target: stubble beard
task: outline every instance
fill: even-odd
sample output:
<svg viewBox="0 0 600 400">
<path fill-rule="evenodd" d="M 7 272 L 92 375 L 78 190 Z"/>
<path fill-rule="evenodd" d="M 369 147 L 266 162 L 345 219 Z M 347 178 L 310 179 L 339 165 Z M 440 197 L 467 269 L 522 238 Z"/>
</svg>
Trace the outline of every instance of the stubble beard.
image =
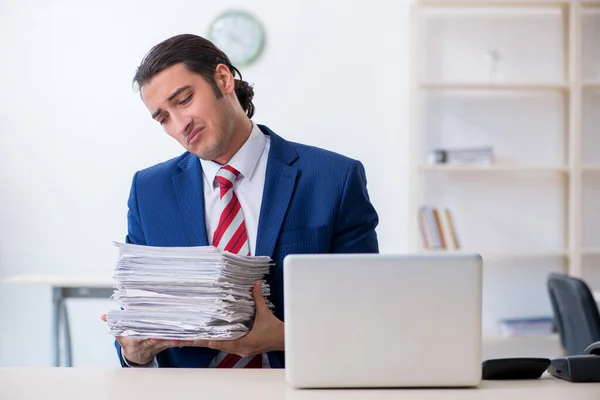
<svg viewBox="0 0 600 400">
<path fill-rule="evenodd" d="M 198 149 L 197 155 L 202 159 L 212 161 L 219 157 L 225 152 L 233 137 L 233 124 L 229 121 L 222 121 L 224 122 L 215 134 L 211 141 L 202 148 Z"/>
</svg>

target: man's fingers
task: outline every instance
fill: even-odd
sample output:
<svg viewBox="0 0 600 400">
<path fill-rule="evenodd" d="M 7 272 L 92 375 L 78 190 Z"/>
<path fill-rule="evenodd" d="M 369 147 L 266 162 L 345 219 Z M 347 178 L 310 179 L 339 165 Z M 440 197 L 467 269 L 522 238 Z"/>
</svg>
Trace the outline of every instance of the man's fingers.
<svg viewBox="0 0 600 400">
<path fill-rule="evenodd" d="M 107 314 L 102 314 L 101 319 L 105 322 L 107 322 Z"/>
<path fill-rule="evenodd" d="M 175 347 L 180 345 L 180 341 L 174 340 L 148 339 L 140 339 L 128 337 L 116 337 L 117 340 L 121 345 L 123 353 L 126 359 L 132 362 L 140 364 L 145 364 L 151 361 L 154 356 L 164 350 L 171 347 Z"/>
<path fill-rule="evenodd" d="M 206 347 L 213 349 L 228 352 L 230 352 L 239 347 L 233 343 L 237 341 L 208 341 Z"/>
<path fill-rule="evenodd" d="M 253 288 L 253 295 L 257 309 L 266 307 L 266 305 L 262 293 L 260 281 L 256 281 Z"/>
<path fill-rule="evenodd" d="M 121 336 L 117 336 L 116 339 L 121 346 L 123 348 L 127 348 L 131 345 L 133 344 L 133 343 L 130 338 Z"/>
<path fill-rule="evenodd" d="M 149 349 L 162 345 L 163 340 L 155 339 L 139 339 L 128 337 L 121 336 L 116 338 L 119 343 L 120 343 L 121 347 L 131 352 L 143 351 Z"/>
<path fill-rule="evenodd" d="M 172 347 L 176 347 L 180 346 L 180 341 L 168 340 L 162 340 L 155 344 L 154 345 L 153 350 L 157 353 Z"/>
<path fill-rule="evenodd" d="M 151 339 L 146 339 L 138 342 L 141 346 L 151 348 L 162 348 L 160 349 L 167 348 L 176 346 L 180 346 L 182 341 L 176 340 L 169 340 L 153 338 L 149 338 Z"/>
<path fill-rule="evenodd" d="M 208 347 L 209 341 L 207 340 L 194 340 L 192 341 L 182 341 L 182 346 L 205 347 Z"/>
</svg>

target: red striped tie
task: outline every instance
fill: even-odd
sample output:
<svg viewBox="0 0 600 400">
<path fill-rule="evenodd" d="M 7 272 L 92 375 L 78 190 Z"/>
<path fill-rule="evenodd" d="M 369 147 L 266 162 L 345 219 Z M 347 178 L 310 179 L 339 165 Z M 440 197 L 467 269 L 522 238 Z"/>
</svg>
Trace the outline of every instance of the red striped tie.
<svg viewBox="0 0 600 400">
<path fill-rule="evenodd" d="M 250 250 L 244 218 L 243 212 L 238 199 L 233 189 L 233 185 L 240 173 L 233 167 L 226 165 L 219 170 L 216 176 L 220 189 L 220 202 L 223 210 L 220 217 L 218 225 L 213 236 L 213 245 L 231 253 L 245 255 L 250 255 Z M 217 360 L 221 359 L 216 368 L 262 368 L 262 356 L 260 355 L 243 359 L 237 355 L 221 353 L 217 356 Z"/>
</svg>

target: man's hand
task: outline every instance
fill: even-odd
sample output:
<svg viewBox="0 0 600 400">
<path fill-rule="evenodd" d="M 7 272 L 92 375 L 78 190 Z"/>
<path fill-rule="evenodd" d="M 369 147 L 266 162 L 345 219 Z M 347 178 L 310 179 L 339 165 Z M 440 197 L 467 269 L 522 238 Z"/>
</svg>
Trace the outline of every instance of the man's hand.
<svg viewBox="0 0 600 400">
<path fill-rule="evenodd" d="M 196 346 L 207 347 L 218 350 L 237 355 L 243 358 L 272 351 L 284 350 L 284 323 L 276 317 L 269 309 L 266 304 L 261 291 L 260 282 L 258 281 L 254 284 L 253 292 L 256 308 L 255 320 L 252 330 L 244 336 L 236 340 L 224 341 L 201 341 L 183 342 L 189 346 Z"/>
<path fill-rule="evenodd" d="M 121 346 L 123 356 L 129 361 L 136 364 L 144 365 L 150 363 L 156 354 L 168 348 L 180 346 L 180 341 L 152 339 L 137 339 L 129 337 L 115 337 Z M 101 317 L 106 323 L 107 319 L 106 313 Z"/>
</svg>

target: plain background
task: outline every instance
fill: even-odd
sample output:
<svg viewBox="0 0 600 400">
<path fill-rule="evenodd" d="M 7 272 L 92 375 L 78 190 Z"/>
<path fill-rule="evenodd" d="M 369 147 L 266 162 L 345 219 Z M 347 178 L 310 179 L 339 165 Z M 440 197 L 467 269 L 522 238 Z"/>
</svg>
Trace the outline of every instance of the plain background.
<svg viewBox="0 0 600 400">
<path fill-rule="evenodd" d="M 2 0 L 0 10 L 0 279 L 18 274 L 31 273 L 98 276 L 111 274 L 117 257 L 111 242 L 124 240 L 126 232 L 126 204 L 133 172 L 181 154 L 183 149 L 152 120 L 130 81 L 143 55 L 155 44 L 177 33 L 206 34 L 210 22 L 224 10 L 237 7 L 253 12 L 265 25 L 267 36 L 266 50 L 255 64 L 240 68 L 245 79 L 255 85 L 256 122 L 263 123 L 287 139 L 326 148 L 363 161 L 366 168 L 370 195 L 381 219 L 378 233 L 382 253 L 400 253 L 408 250 L 409 155 L 409 1 L 380 0 L 365 2 L 298 0 L 180 1 L 105 1 L 98 3 L 69 0 Z M 45 287 L 2 285 L 0 289 L 0 365 L 50 365 L 50 290 Z M 498 317 L 549 313 L 540 273 L 485 271 L 484 325 L 492 330 Z M 75 366 L 118 365 L 112 342 L 99 316 L 114 305 L 109 301 L 75 301 L 69 304 Z M 504 297 L 506 287 L 515 287 L 516 296 Z"/>
</svg>

